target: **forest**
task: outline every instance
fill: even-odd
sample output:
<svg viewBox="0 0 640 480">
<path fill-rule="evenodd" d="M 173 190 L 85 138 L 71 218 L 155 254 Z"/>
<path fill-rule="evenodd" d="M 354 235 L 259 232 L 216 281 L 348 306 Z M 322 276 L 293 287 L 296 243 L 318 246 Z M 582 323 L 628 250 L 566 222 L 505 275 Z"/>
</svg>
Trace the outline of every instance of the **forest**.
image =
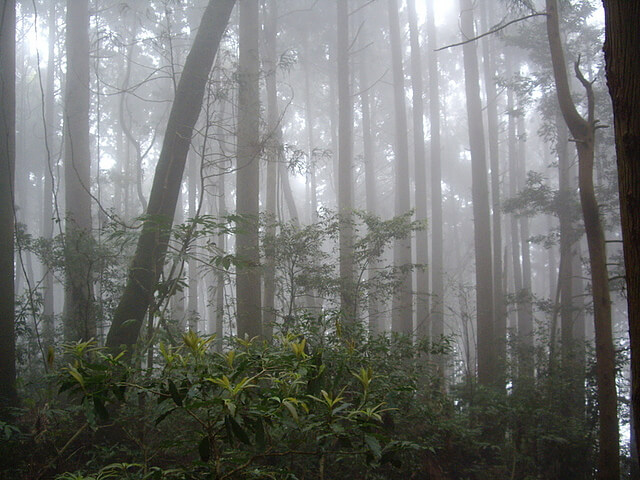
<svg viewBox="0 0 640 480">
<path fill-rule="evenodd" d="M 492 480 L 640 479 L 640 67 L 640 1 L 607 0 L 2 0 L 0 12 L 0 479 L 105 480 L 363 479 Z"/>
</svg>

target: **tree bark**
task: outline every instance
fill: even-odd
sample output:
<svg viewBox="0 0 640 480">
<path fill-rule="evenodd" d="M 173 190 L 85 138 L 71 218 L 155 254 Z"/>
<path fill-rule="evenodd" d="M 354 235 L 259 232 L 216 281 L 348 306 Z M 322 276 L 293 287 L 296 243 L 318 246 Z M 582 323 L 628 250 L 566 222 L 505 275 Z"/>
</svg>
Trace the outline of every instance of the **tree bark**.
<svg viewBox="0 0 640 480">
<path fill-rule="evenodd" d="M 493 318 L 493 302 L 491 232 L 491 225 L 485 144 L 479 86 L 479 75 L 476 48 L 475 43 L 464 43 L 463 48 L 465 85 L 472 167 L 472 194 L 474 221 L 474 244 L 476 268 L 477 346 L 478 380 L 481 385 L 489 386 L 495 382 L 494 369 L 495 362 Z M 460 0 L 463 39 L 475 37 L 473 21 L 473 5 L 471 0 Z"/>
<path fill-rule="evenodd" d="M 2 3 L 0 22 L 0 189 L 0 353 L 0 418 L 5 418 L 5 408 L 17 404 L 16 381 L 15 317 L 14 262 L 14 228 L 15 224 L 14 211 L 15 133 L 15 35 L 16 31 L 15 14 L 15 0 L 8 0 Z"/>
<path fill-rule="evenodd" d="M 156 284 L 162 271 L 186 160 L 194 127 L 201 110 L 205 87 L 214 58 L 235 2 L 234 0 L 210 0 L 204 13 L 191 50 L 188 56 L 179 82 L 169 118 L 160 157 L 157 164 L 145 219 L 132 263 L 129 268 L 127 284 L 114 314 L 113 322 L 108 334 L 106 345 L 111 348 L 117 348 L 123 345 L 131 347 L 136 343 L 145 313 L 154 294 Z"/>
<path fill-rule="evenodd" d="M 634 418 L 635 438 L 640 438 L 640 219 L 637 214 L 640 207 L 640 74 L 637 60 L 640 56 L 640 31 L 637 27 L 637 20 L 640 16 L 640 3 L 631 1 L 624 2 L 609 0 L 603 0 L 605 11 L 605 23 L 606 35 L 604 47 L 608 85 L 613 104 L 620 199 L 620 205 L 626 274 L 629 332 L 631 348 L 632 406 Z"/>
<path fill-rule="evenodd" d="M 437 44 L 434 8 L 434 0 L 427 0 L 427 14 L 429 73 L 429 98 L 431 177 L 431 201 L 432 217 L 431 222 L 432 240 L 431 271 L 432 275 L 431 330 L 432 338 L 437 341 L 444 333 L 444 267 L 443 252 L 444 248 L 443 229 L 442 183 L 440 123 L 439 70 L 437 54 L 435 50 Z M 440 366 L 443 373 L 444 362 Z"/>
<path fill-rule="evenodd" d="M 91 185 L 90 172 L 91 165 L 89 131 L 90 84 L 89 75 L 89 21 L 88 0 L 68 0 L 67 5 L 67 36 L 66 40 L 67 56 L 67 70 L 64 115 L 65 130 L 64 161 L 66 211 L 65 216 L 65 299 L 63 316 L 65 341 L 72 342 L 97 337 L 93 292 L 93 246 L 91 208 L 92 200 L 90 192 Z"/>
<path fill-rule="evenodd" d="M 410 209 L 409 154 L 408 150 L 407 125 L 402 54 L 402 44 L 400 34 L 399 10 L 397 0 L 388 0 L 388 9 L 393 83 L 395 130 L 394 162 L 395 174 L 395 216 L 407 213 Z M 412 273 L 409 268 L 412 263 L 412 256 L 411 235 L 396 239 L 394 246 L 394 267 L 399 270 L 399 284 L 393 296 L 392 303 L 392 330 L 401 334 L 412 335 L 414 331 L 413 326 L 413 284 Z"/>
<path fill-rule="evenodd" d="M 353 106 L 349 81 L 349 29 L 348 0 L 337 0 L 337 52 L 338 92 L 338 160 L 339 164 L 338 185 L 339 239 L 340 304 L 342 314 L 347 323 L 355 323 L 357 316 L 357 302 L 354 289 L 353 240 L 352 213 L 353 203 L 352 156 Z"/>
<path fill-rule="evenodd" d="M 236 214 L 240 217 L 239 230 L 236 236 L 236 254 L 245 265 L 237 266 L 236 279 L 237 323 L 237 336 L 251 338 L 262 335 L 261 284 L 259 241 L 259 169 L 261 150 L 259 134 L 260 103 L 259 98 L 259 34 L 259 0 L 243 0 L 239 5 L 239 44 L 238 89 L 237 156 L 236 197 Z"/>
<path fill-rule="evenodd" d="M 615 379 L 615 355 L 612 338 L 611 305 L 607 267 L 605 239 L 594 189 L 593 178 L 595 136 L 594 100 L 592 86 L 581 75 L 576 64 L 576 72 L 581 82 L 587 91 L 588 103 L 588 119 L 583 118 L 578 112 L 572 100 L 560 32 L 557 0 L 546 0 L 547 20 L 547 30 L 558 99 L 563 117 L 576 143 L 578 154 L 578 174 L 581 205 L 587 239 L 591 269 L 591 284 L 594 313 L 596 345 L 596 374 L 599 418 L 600 424 L 599 433 L 598 480 L 616 480 L 620 477 L 619 458 L 619 430 L 617 412 L 617 397 Z"/>
<path fill-rule="evenodd" d="M 411 56 L 411 74 L 413 106 L 412 110 L 415 175 L 415 217 L 417 221 L 427 221 L 427 187 L 423 116 L 424 115 L 422 66 L 415 0 L 408 0 L 407 4 L 410 34 Z M 416 233 L 416 261 L 418 265 L 416 273 L 416 334 L 420 339 L 429 336 L 430 312 L 430 291 L 428 265 L 429 261 L 429 252 L 428 231 L 426 228 Z"/>
</svg>

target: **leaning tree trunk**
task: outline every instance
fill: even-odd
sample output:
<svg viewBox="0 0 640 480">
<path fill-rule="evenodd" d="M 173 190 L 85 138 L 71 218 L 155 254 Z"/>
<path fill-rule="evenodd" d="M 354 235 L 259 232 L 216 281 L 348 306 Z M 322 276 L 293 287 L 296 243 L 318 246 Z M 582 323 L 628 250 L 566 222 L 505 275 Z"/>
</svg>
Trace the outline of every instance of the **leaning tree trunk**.
<svg viewBox="0 0 640 480">
<path fill-rule="evenodd" d="M 410 209 L 409 155 L 408 150 L 407 127 L 404 82 L 404 74 L 402 62 L 402 46 L 400 32 L 397 0 L 388 0 L 389 24 L 393 81 L 395 129 L 395 160 L 394 164 L 395 172 L 395 216 L 406 214 Z M 413 321 L 412 292 L 413 288 L 412 273 L 408 268 L 412 262 L 411 235 L 396 239 L 394 246 L 394 265 L 399 271 L 399 285 L 392 299 L 392 331 L 408 335 L 413 335 Z"/>
<path fill-rule="evenodd" d="M 65 297 L 63 317 L 65 341 L 87 340 L 96 336 L 96 324 L 93 294 L 93 269 L 91 201 L 89 118 L 90 97 L 89 60 L 89 21 L 88 0 L 69 0 L 67 4 L 67 69 L 64 114 L 64 163 L 66 211 L 65 216 Z"/>
<path fill-rule="evenodd" d="M 466 95 L 472 168 L 472 191 L 474 222 L 474 239 L 476 270 L 477 340 L 478 381 L 483 385 L 488 386 L 495 383 L 494 368 L 495 363 L 494 354 L 493 303 L 491 234 L 491 224 L 484 134 L 479 86 L 479 74 L 476 47 L 474 43 L 464 43 L 463 48 Z M 474 38 L 473 7 L 471 0 L 460 0 L 463 37 Z"/>
<path fill-rule="evenodd" d="M 15 385 L 16 374 L 15 363 L 16 358 L 15 341 L 15 319 L 14 304 L 15 300 L 14 281 L 14 184 L 15 158 L 15 1 L 9 0 L 2 4 L 0 31 L 0 353 L 0 418 L 4 418 L 4 407 L 14 405 L 17 400 Z"/>
<path fill-rule="evenodd" d="M 132 346 L 136 343 L 145 313 L 154 294 L 156 284 L 162 271 L 187 156 L 194 127 L 201 109 L 206 83 L 222 36 L 236 0 L 210 0 L 205 11 L 191 50 L 186 60 L 169 117 L 162 149 L 157 164 L 145 219 L 132 263 L 129 268 L 128 277 L 124 292 L 114 314 L 113 322 L 108 334 L 106 345 L 112 349 L 122 345 Z"/>
<path fill-rule="evenodd" d="M 640 18 L 640 2 L 603 0 L 605 11 L 605 21 L 606 37 L 604 46 L 608 84 L 613 104 L 620 199 L 620 204 L 626 275 L 629 330 L 631 349 L 632 404 L 634 418 L 635 438 L 640 438 L 640 219 L 637 214 L 640 207 L 640 66 L 637 61 L 640 56 L 640 30 L 634 20 Z"/>
<path fill-rule="evenodd" d="M 591 282 L 595 327 L 597 396 L 600 426 L 599 433 L 598 480 L 618 480 L 620 475 L 619 460 L 619 430 L 617 412 L 617 399 L 615 379 L 615 352 L 613 348 L 609 281 L 606 263 L 606 250 L 604 233 L 600 219 L 599 211 L 593 183 L 594 149 L 596 124 L 594 116 L 594 97 L 592 85 L 584 79 L 576 63 L 576 74 L 587 91 L 588 103 L 588 119 L 583 118 L 578 112 L 572 100 L 560 33 L 557 0 L 546 0 L 547 20 L 547 31 L 559 104 L 564 119 L 576 143 L 578 154 L 579 184 L 580 198 L 588 246 L 591 271 Z"/>
</svg>

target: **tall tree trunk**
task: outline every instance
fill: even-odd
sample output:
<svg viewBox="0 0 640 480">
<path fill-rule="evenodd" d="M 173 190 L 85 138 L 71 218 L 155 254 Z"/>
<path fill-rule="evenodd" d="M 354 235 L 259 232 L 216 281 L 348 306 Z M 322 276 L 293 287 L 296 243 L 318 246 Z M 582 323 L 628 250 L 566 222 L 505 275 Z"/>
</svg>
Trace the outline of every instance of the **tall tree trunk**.
<svg viewBox="0 0 640 480">
<path fill-rule="evenodd" d="M 576 65 L 576 72 L 581 82 L 587 91 L 588 101 L 588 118 L 584 118 L 578 113 L 572 99 L 560 33 L 557 0 L 546 0 L 547 20 L 547 31 L 552 60 L 557 96 L 564 119 L 576 143 L 578 153 L 580 198 L 590 258 L 596 344 L 596 372 L 599 420 L 600 424 L 599 433 L 598 480 L 618 480 L 620 475 L 619 460 L 619 430 L 617 412 L 617 397 L 615 379 L 615 355 L 612 338 L 611 305 L 607 267 L 605 239 L 594 189 L 593 178 L 595 131 L 596 124 L 594 116 L 594 97 L 592 85 L 583 78 Z"/>
<path fill-rule="evenodd" d="M 640 56 L 640 32 L 634 19 L 640 18 L 640 2 L 603 0 L 605 11 L 605 22 L 606 36 L 604 49 L 608 84 L 613 104 L 620 199 L 620 205 L 626 274 L 629 330 L 631 349 L 632 403 L 634 417 L 635 439 L 640 438 L 640 219 L 637 214 L 640 204 L 640 80 L 638 60 Z"/>
<path fill-rule="evenodd" d="M 67 58 L 67 71 L 64 113 L 65 133 L 64 160 L 66 212 L 65 217 L 65 299 L 63 319 L 65 341 L 70 342 L 81 340 L 87 340 L 97 335 L 93 293 L 93 242 L 92 237 L 91 198 L 89 120 L 90 93 L 89 76 L 89 21 L 88 0 L 69 0 L 67 4 L 67 36 L 66 40 Z"/>
<path fill-rule="evenodd" d="M 395 173 L 395 216 L 406 214 L 410 209 L 409 153 L 408 148 L 406 108 L 405 102 L 404 75 L 402 60 L 402 44 L 400 34 L 399 10 L 397 0 L 388 0 L 388 8 L 393 80 L 395 131 L 394 163 Z M 409 335 L 413 335 L 413 281 L 411 271 L 408 269 L 412 262 L 412 256 L 411 235 L 396 240 L 394 246 L 394 267 L 399 270 L 399 284 L 393 296 L 392 305 L 392 331 Z"/>
<path fill-rule="evenodd" d="M 15 317 L 14 264 L 14 229 L 15 223 L 14 212 L 15 130 L 15 48 L 15 0 L 8 0 L 2 3 L 0 21 L 0 227 L 0 353 L 0 418 L 5 418 L 5 408 L 17 404 L 16 381 Z"/>
<path fill-rule="evenodd" d="M 415 215 L 417 221 L 427 221 L 427 187 L 423 116 L 424 116 L 422 66 L 415 0 L 407 0 L 410 35 L 411 53 L 411 74 L 413 106 L 412 110 L 415 175 Z M 429 287 L 429 274 L 428 269 L 429 257 L 428 230 L 426 229 L 416 232 L 416 261 L 419 266 L 416 273 L 416 328 L 418 337 L 423 338 L 429 335 L 430 312 L 429 305 L 430 292 Z"/>
<path fill-rule="evenodd" d="M 187 262 L 188 266 L 188 290 L 187 311 L 188 325 L 190 330 L 198 332 L 198 290 L 197 257 L 198 251 L 197 240 L 192 239 Z M 198 189 L 200 182 L 200 164 L 199 157 L 192 151 L 192 155 L 188 162 L 188 205 L 190 221 L 194 220 L 198 213 L 197 199 Z"/>
<path fill-rule="evenodd" d="M 146 216 L 130 268 L 124 292 L 114 314 L 113 322 L 107 337 L 106 346 L 116 349 L 122 345 L 132 346 L 136 343 L 144 316 L 154 294 L 155 285 L 162 271 L 185 165 L 194 126 L 201 110 L 205 87 L 219 44 L 234 5 L 235 0 L 210 0 L 204 13 L 191 50 L 186 60 L 169 117 L 162 148 L 156 168 Z"/>
<path fill-rule="evenodd" d="M 498 97 L 496 81 L 497 75 L 493 50 L 493 40 L 491 36 L 487 36 L 482 42 L 484 62 L 484 80 L 487 102 L 487 113 L 490 165 L 493 242 L 493 284 L 494 306 L 494 333 L 496 341 L 496 373 L 500 382 L 506 380 L 506 362 L 507 307 L 502 286 L 503 281 L 501 208 L 500 187 L 500 162 L 498 116 Z M 483 31 L 489 31 L 489 23 L 487 2 L 481 2 L 481 22 Z"/>
<path fill-rule="evenodd" d="M 464 43 L 463 48 L 466 96 L 472 168 L 472 194 L 474 221 L 474 244 L 476 268 L 477 342 L 478 382 L 483 385 L 491 385 L 495 382 L 494 369 L 495 363 L 493 317 L 493 302 L 491 232 L 491 223 L 484 132 L 479 88 L 479 75 L 476 48 L 475 43 Z M 462 32 L 465 39 L 475 37 L 473 19 L 473 5 L 471 0 L 460 0 Z"/>
<path fill-rule="evenodd" d="M 339 118 L 338 147 L 339 172 L 338 177 L 338 210 L 340 218 L 339 225 L 339 257 L 341 311 L 347 323 L 355 323 L 357 316 L 357 301 L 354 290 L 353 239 L 352 214 L 353 204 L 352 161 L 352 140 L 353 118 L 349 68 L 349 29 L 348 0 L 337 0 L 337 57 Z"/>
<path fill-rule="evenodd" d="M 431 176 L 431 200 L 432 218 L 431 222 L 432 240 L 431 270 L 432 274 L 432 300 L 431 304 L 432 336 L 436 341 L 444 334 L 444 290 L 443 235 L 442 189 L 440 119 L 439 78 L 439 69 L 436 48 L 437 42 L 434 9 L 434 0 L 427 0 L 427 18 L 428 40 L 427 46 L 429 62 L 429 101 Z M 444 371 L 442 363 L 440 371 Z"/>
<path fill-rule="evenodd" d="M 317 195 L 317 189 L 316 168 L 314 155 L 315 145 L 315 141 L 313 119 L 314 118 L 312 106 L 311 93 L 311 76 L 310 71 L 312 67 L 311 54 L 308 41 L 308 35 L 303 35 L 303 62 L 305 89 L 305 126 L 307 135 L 308 151 L 308 170 L 307 174 L 309 178 L 310 188 L 310 220 L 312 224 L 317 223 L 317 210 L 318 206 Z"/>
<path fill-rule="evenodd" d="M 366 208 L 368 213 L 374 215 L 378 213 L 376 180 L 376 161 L 375 157 L 371 123 L 368 70 L 368 59 L 364 59 L 360 64 L 360 96 L 362 116 L 363 156 L 365 175 L 365 186 Z M 384 328 L 381 312 L 382 306 L 375 291 L 370 289 L 367 299 L 368 303 L 369 331 L 373 336 L 382 332 Z M 368 265 L 367 279 L 370 284 L 375 282 L 379 265 L 379 258 L 373 258 Z M 366 35 L 364 28 L 360 35 Z M 367 55 L 365 50 L 362 55 Z"/>
<path fill-rule="evenodd" d="M 55 100 L 55 53 L 56 31 L 56 15 L 55 2 L 51 2 L 48 19 L 48 54 L 45 89 L 44 122 L 46 131 L 45 142 L 45 157 L 43 195 L 42 237 L 51 241 L 53 235 L 54 170 L 53 159 L 53 154 L 56 141 Z M 45 351 L 54 345 L 54 307 L 53 272 L 45 266 L 43 281 L 43 310 L 42 314 L 43 332 L 43 340 Z"/>
<path fill-rule="evenodd" d="M 534 328 L 533 321 L 532 286 L 532 277 L 529 239 L 530 235 L 529 228 L 529 218 L 523 214 L 519 220 L 522 260 L 522 291 L 519 297 L 522 304 L 523 315 L 518 324 L 518 335 L 520 346 L 518 365 L 518 374 L 522 377 L 533 377 L 534 372 L 533 343 Z M 520 185 L 524 185 L 526 176 L 526 134 L 524 116 L 524 108 L 521 107 L 517 122 L 518 134 L 518 158 L 517 173 Z"/>
<path fill-rule="evenodd" d="M 275 249 L 274 240 L 276 233 L 277 180 L 279 156 L 281 146 L 279 140 L 280 122 L 277 100 L 276 72 L 277 66 L 277 1 L 270 0 L 264 32 L 265 38 L 265 54 L 262 60 L 264 66 L 267 95 L 267 133 L 269 140 L 267 144 L 267 168 L 265 212 L 267 225 L 265 232 L 265 265 L 264 270 L 263 329 L 266 339 L 271 337 L 276 319 L 275 308 Z"/>
<path fill-rule="evenodd" d="M 243 0 L 239 5 L 239 44 L 238 89 L 237 158 L 236 197 L 236 214 L 240 216 L 239 231 L 236 237 L 236 254 L 246 265 L 237 267 L 236 284 L 237 314 L 237 333 L 239 337 L 253 337 L 262 335 L 260 262 L 259 241 L 259 170 L 261 150 L 259 134 L 260 105 L 259 96 L 259 41 L 258 34 L 260 29 L 259 14 L 259 0 Z"/>
</svg>

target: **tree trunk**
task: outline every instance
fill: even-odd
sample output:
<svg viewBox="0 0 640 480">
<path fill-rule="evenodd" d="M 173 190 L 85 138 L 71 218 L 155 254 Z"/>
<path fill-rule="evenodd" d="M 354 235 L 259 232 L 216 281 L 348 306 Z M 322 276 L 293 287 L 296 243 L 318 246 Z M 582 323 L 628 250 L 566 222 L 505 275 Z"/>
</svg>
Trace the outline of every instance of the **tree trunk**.
<svg viewBox="0 0 640 480">
<path fill-rule="evenodd" d="M 338 102 L 339 107 L 338 118 L 339 127 L 338 136 L 338 160 L 339 164 L 338 185 L 338 210 L 340 218 L 339 225 L 339 257 L 341 313 L 347 323 L 355 323 L 357 316 L 357 301 L 354 290 L 353 239 L 352 217 L 353 201 L 352 160 L 352 140 L 353 118 L 349 71 L 349 29 L 348 0 L 337 0 L 337 46 Z"/>
<path fill-rule="evenodd" d="M 158 160 L 146 215 L 133 260 L 129 268 L 127 283 L 120 301 L 116 309 L 106 344 L 109 348 L 117 348 L 123 345 L 132 346 L 136 343 L 145 313 L 154 294 L 156 284 L 162 271 L 186 160 L 194 127 L 201 110 L 205 87 L 212 64 L 234 4 L 235 0 L 210 0 L 205 11 L 191 50 L 186 60 L 169 117 L 162 149 Z"/>
<path fill-rule="evenodd" d="M 199 281 L 197 271 L 197 259 L 198 251 L 197 240 L 191 239 L 191 243 L 187 262 L 188 268 L 188 290 L 187 313 L 189 331 L 198 332 L 198 287 Z M 192 155 L 188 162 L 188 205 L 190 222 L 194 221 L 198 213 L 197 199 L 198 187 L 201 178 L 200 171 L 200 162 L 198 156 L 192 151 Z"/>
<path fill-rule="evenodd" d="M 237 336 L 250 338 L 262 335 L 260 262 L 259 241 L 259 170 L 261 150 L 259 134 L 260 105 L 259 96 L 259 55 L 258 51 L 260 26 L 259 19 L 259 0 L 243 0 L 239 5 L 239 44 L 238 89 L 237 159 L 236 196 L 236 214 L 240 217 L 239 230 L 236 236 L 236 254 L 245 265 L 237 267 L 236 284 L 237 316 Z"/>
<path fill-rule="evenodd" d="M 409 23 L 411 51 L 411 73 L 413 106 L 412 111 L 415 173 L 415 216 L 417 221 L 427 221 L 427 187 L 423 116 L 424 116 L 422 66 L 415 0 L 408 0 L 407 4 Z M 416 261 L 418 266 L 416 273 L 416 333 L 420 339 L 429 336 L 430 313 L 429 304 L 430 293 L 429 289 L 428 254 L 429 247 L 428 240 L 428 231 L 426 228 L 416 233 Z"/>
<path fill-rule="evenodd" d="M 615 381 L 615 355 L 612 338 L 611 305 L 607 267 L 605 240 L 593 183 L 594 150 L 595 138 L 594 98 L 592 86 L 582 77 L 576 65 L 576 73 L 587 91 L 588 101 L 588 116 L 586 120 L 578 113 L 572 99 L 560 33 L 557 0 L 546 0 L 547 20 L 547 31 L 559 104 L 565 121 L 577 145 L 578 158 L 580 198 L 589 252 L 596 341 L 596 372 L 599 422 L 598 480 L 618 480 L 620 475 L 619 460 L 619 430 L 617 414 L 617 397 Z"/>
<path fill-rule="evenodd" d="M 494 369 L 495 362 L 494 355 L 493 302 L 491 232 L 491 225 L 484 132 L 479 88 L 479 75 L 476 48 L 475 43 L 465 43 L 463 48 L 465 79 L 465 85 L 472 167 L 472 194 L 474 221 L 474 242 L 476 269 L 477 343 L 478 381 L 487 387 L 495 382 Z M 473 38 L 475 34 L 473 20 L 473 5 L 471 0 L 460 0 L 461 19 L 463 38 Z"/>
<path fill-rule="evenodd" d="M 493 40 L 491 36 L 486 36 L 482 42 L 484 62 L 484 79 L 487 101 L 487 113 L 490 165 L 493 241 L 493 278 L 494 310 L 494 333 L 496 341 L 496 369 L 497 379 L 502 383 L 506 378 L 507 307 L 502 286 L 503 280 L 501 208 L 500 189 L 500 163 L 499 140 L 498 107 L 498 96 L 496 82 L 497 75 L 493 50 Z M 481 18 L 483 31 L 489 31 L 488 7 L 486 2 L 481 3 Z"/>
<path fill-rule="evenodd" d="M 265 54 L 262 60 L 264 66 L 267 95 L 267 134 L 268 138 L 267 147 L 267 167 L 265 214 L 267 223 L 265 231 L 265 251 L 263 317 L 263 329 L 266 339 L 271 337 L 276 319 L 275 308 L 275 262 L 274 241 L 276 230 L 277 179 L 279 155 L 281 147 L 278 134 L 280 130 L 277 100 L 276 72 L 277 66 L 277 1 L 270 0 L 264 32 L 265 38 Z"/>
<path fill-rule="evenodd" d="M 69 0 L 67 4 L 67 36 L 66 40 L 67 56 L 67 70 L 64 115 L 65 130 L 64 161 L 66 211 L 65 216 L 65 299 L 63 319 L 64 323 L 64 338 L 67 343 L 97 337 L 93 292 L 93 241 L 92 237 L 90 160 L 89 119 L 90 93 L 89 66 L 89 21 L 88 0 Z"/>
<path fill-rule="evenodd" d="M 16 381 L 15 317 L 14 264 L 14 202 L 15 142 L 15 16 L 15 0 L 6 0 L 2 5 L 0 29 L 0 195 L 0 353 L 0 418 L 5 418 L 4 408 L 17 404 Z"/>
<path fill-rule="evenodd" d="M 608 84 L 613 104 L 620 199 L 620 205 L 626 274 L 629 330 L 631 349 L 632 405 L 635 422 L 635 439 L 640 438 L 640 358 L 640 219 L 637 214 L 640 207 L 640 80 L 638 60 L 640 56 L 640 32 L 634 19 L 640 18 L 640 3 L 630 1 L 624 2 L 608 0 L 603 0 L 605 11 L 605 22 L 606 36 L 604 49 Z"/>
<path fill-rule="evenodd" d="M 402 62 L 402 44 L 400 34 L 399 10 L 397 0 L 388 0 L 388 8 L 394 99 L 395 135 L 394 161 L 395 175 L 395 216 L 406 214 L 410 209 L 409 152 L 408 151 L 407 125 L 404 84 L 404 74 Z M 394 246 L 394 267 L 399 270 L 399 284 L 393 296 L 392 305 L 392 331 L 408 335 L 413 335 L 413 285 L 412 274 L 409 268 L 412 262 L 412 256 L 411 235 L 396 239 Z"/>
<path fill-rule="evenodd" d="M 54 145 L 56 141 L 55 103 L 55 67 L 56 17 L 55 2 L 51 2 L 49 11 L 48 26 L 48 54 L 45 89 L 44 122 L 46 131 L 45 140 L 45 165 L 44 172 L 42 229 L 41 235 L 47 240 L 51 240 L 53 236 L 54 169 L 53 160 Z M 42 283 L 43 287 L 43 310 L 42 314 L 43 334 L 43 341 L 45 352 L 54 345 L 54 311 L 53 272 L 44 265 L 45 270 Z"/>
<path fill-rule="evenodd" d="M 369 91 L 368 67 L 368 59 L 364 59 L 360 64 L 360 86 L 361 92 L 360 96 L 362 116 L 363 156 L 365 175 L 365 187 L 366 209 L 369 214 L 377 215 L 378 209 L 376 180 L 376 163 L 371 125 L 371 117 Z M 376 335 L 384 331 L 383 319 L 381 314 L 382 306 L 375 291 L 370 289 L 367 298 L 368 303 L 369 331 L 372 335 Z M 379 258 L 373 258 L 368 265 L 367 278 L 370 284 L 375 281 L 379 265 Z M 366 35 L 363 30 L 360 35 Z M 362 55 L 367 55 L 365 50 Z"/>
<path fill-rule="evenodd" d="M 436 50 L 437 42 L 434 9 L 434 0 L 427 0 L 427 14 L 429 73 L 429 107 L 430 129 L 431 183 L 431 200 L 432 218 L 430 227 L 432 232 L 432 251 L 431 260 L 432 285 L 431 320 L 432 326 L 431 337 L 437 341 L 444 333 L 444 298 L 443 231 L 441 150 L 440 123 L 439 74 L 439 68 Z M 442 373 L 444 364 L 440 365 Z"/>
</svg>

